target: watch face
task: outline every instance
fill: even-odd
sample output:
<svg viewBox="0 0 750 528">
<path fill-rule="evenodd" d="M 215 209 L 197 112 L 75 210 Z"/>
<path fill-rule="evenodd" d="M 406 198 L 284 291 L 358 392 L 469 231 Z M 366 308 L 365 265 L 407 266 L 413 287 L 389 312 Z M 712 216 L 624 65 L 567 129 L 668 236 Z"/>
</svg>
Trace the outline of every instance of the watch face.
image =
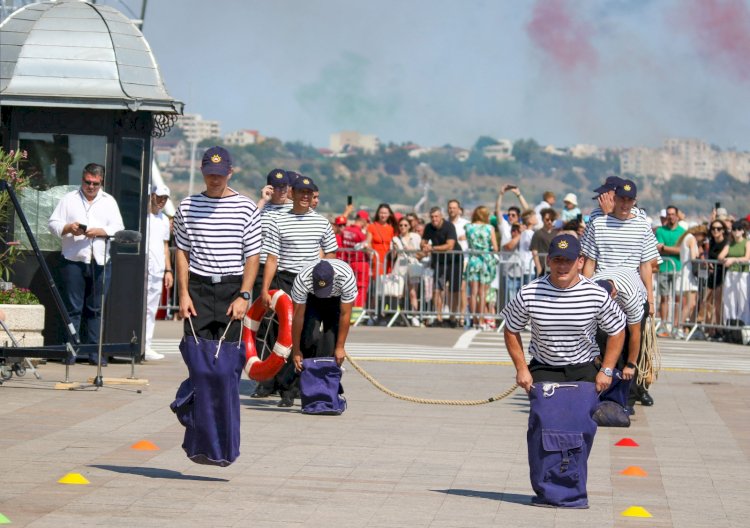
<svg viewBox="0 0 750 528">
<path fill-rule="evenodd" d="M 250 299 L 250 293 L 248 292 L 241 292 L 240 295 L 243 299 L 248 300 Z"/>
</svg>

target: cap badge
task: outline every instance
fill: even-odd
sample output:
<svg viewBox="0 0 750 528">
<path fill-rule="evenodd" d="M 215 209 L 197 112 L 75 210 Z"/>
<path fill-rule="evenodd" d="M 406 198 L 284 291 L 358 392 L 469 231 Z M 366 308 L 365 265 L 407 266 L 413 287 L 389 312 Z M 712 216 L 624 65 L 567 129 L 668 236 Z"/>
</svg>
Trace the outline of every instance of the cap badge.
<svg viewBox="0 0 750 528">
<path fill-rule="evenodd" d="M 568 248 L 568 243 L 566 240 L 562 240 L 558 242 L 558 248 L 563 249 L 564 249 Z"/>
<path fill-rule="evenodd" d="M 276 173 L 275 178 L 277 179 L 281 179 L 283 178 L 283 174 L 281 173 Z"/>
<path fill-rule="evenodd" d="M 218 154 L 213 154 L 215 155 L 211 156 L 211 162 L 217 164 L 221 162 L 222 160 L 221 156 Z"/>
<path fill-rule="evenodd" d="M 318 280 L 318 285 L 319 287 L 323 287 L 326 286 L 326 282 L 324 280 L 320 280 L 319 282 Z"/>
<path fill-rule="evenodd" d="M 632 188 L 629 184 L 625 184 L 623 187 L 624 190 L 626 191 L 630 191 Z"/>
<path fill-rule="evenodd" d="M 310 183 L 309 179 L 306 179 L 306 178 L 302 180 L 303 184 L 308 184 Z"/>
</svg>

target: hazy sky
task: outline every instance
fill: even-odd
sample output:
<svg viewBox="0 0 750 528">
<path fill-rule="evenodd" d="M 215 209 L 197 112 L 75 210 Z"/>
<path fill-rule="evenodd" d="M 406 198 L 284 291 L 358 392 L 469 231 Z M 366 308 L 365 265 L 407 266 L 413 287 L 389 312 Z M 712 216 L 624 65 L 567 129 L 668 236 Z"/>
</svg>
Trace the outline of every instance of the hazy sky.
<svg viewBox="0 0 750 528">
<path fill-rule="evenodd" d="M 424 145 L 471 145 L 481 134 L 514 139 L 529 137 L 561 146 L 584 143 L 612 146 L 656 146 L 667 136 L 695 137 L 726 147 L 750 149 L 750 112 L 746 106 L 750 89 L 750 0 L 210 0 L 149 0 L 144 32 L 156 56 L 171 95 L 186 102 L 186 111 L 221 121 L 223 134 L 241 128 L 257 129 L 265 135 L 327 146 L 331 132 L 349 129 L 375 134 L 384 142 L 414 141 Z M 105 0 L 127 14 L 125 2 L 138 14 L 140 0 Z"/>
</svg>

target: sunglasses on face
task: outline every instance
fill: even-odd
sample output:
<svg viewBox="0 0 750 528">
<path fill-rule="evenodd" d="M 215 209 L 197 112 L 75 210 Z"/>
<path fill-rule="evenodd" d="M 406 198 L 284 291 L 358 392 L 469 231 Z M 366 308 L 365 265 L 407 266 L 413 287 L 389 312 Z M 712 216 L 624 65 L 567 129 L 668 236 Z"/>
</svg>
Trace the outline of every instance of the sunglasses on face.
<svg viewBox="0 0 750 528">
<path fill-rule="evenodd" d="M 95 187 L 97 187 L 101 186 L 101 182 L 100 181 L 82 180 L 83 185 Z"/>
<path fill-rule="evenodd" d="M 724 228 L 720 227 L 713 227 L 712 226 L 711 231 L 719 232 L 724 231 Z"/>
</svg>

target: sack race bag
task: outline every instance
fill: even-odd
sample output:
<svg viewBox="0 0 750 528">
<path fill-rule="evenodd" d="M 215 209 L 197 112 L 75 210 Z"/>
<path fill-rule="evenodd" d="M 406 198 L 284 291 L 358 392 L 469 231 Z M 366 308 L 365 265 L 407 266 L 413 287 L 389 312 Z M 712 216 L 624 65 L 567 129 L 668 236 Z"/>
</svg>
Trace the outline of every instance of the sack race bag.
<svg viewBox="0 0 750 528">
<path fill-rule="evenodd" d="M 186 430 L 182 446 L 188 457 L 195 463 L 208 465 L 227 466 L 234 462 L 240 454 L 240 415 L 239 382 L 245 361 L 245 346 L 243 342 L 225 342 L 223 337 L 218 341 L 204 339 L 193 336 L 184 336 L 179 346 L 181 354 L 188 368 L 189 376 L 179 387 L 174 401 L 170 407 Z"/>
<path fill-rule="evenodd" d="M 600 401 L 598 406 L 593 416 L 594 421 L 601 427 L 629 427 L 631 423 L 629 415 L 625 410 L 632 380 L 623 380 L 621 371 L 617 369 L 613 369 L 613 373 L 612 382 L 609 388 L 602 392 L 599 397 Z"/>
<path fill-rule="evenodd" d="M 586 382 L 535 382 L 529 394 L 530 412 L 527 437 L 531 484 L 536 496 L 531 499 L 533 505 L 575 508 L 588 508 L 586 485 L 587 479 L 587 460 L 592 448 L 597 426 L 592 417 L 599 402 L 594 383 Z"/>
<path fill-rule="evenodd" d="M 303 369 L 300 374 L 299 386 L 300 388 L 302 413 L 309 414 L 340 415 L 346 410 L 346 400 L 342 395 L 344 391 L 341 382 L 342 370 L 336 363 L 335 359 L 331 357 L 320 357 L 303 359 Z"/>
<path fill-rule="evenodd" d="M 382 276 L 383 295 L 386 296 L 399 297 L 403 296 L 404 290 L 404 277 L 395 273 L 390 273 Z"/>
</svg>

